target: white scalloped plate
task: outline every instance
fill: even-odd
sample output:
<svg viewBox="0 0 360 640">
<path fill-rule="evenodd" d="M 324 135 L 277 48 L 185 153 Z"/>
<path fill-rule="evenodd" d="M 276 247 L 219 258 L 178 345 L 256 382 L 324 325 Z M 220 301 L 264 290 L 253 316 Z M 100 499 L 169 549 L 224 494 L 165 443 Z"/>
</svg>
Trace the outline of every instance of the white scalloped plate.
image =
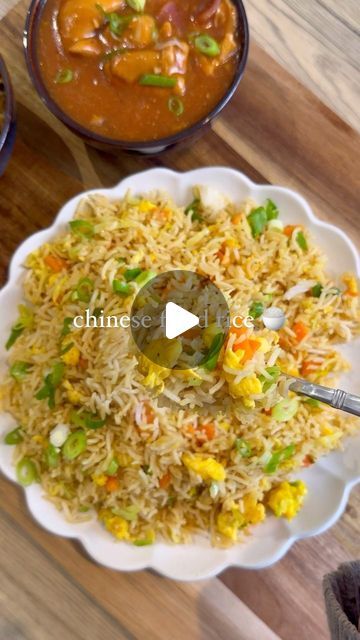
<svg viewBox="0 0 360 640">
<path fill-rule="evenodd" d="M 333 525 L 343 512 L 351 490 L 360 480 L 360 434 L 346 442 L 345 451 L 332 453 L 310 468 L 304 470 L 296 477 L 302 477 L 309 485 L 309 494 L 299 515 L 290 523 L 270 517 L 262 524 L 254 528 L 246 543 L 225 550 L 212 548 L 206 539 L 199 538 L 189 545 L 169 545 L 161 543 L 141 548 L 114 541 L 96 520 L 81 524 L 71 524 L 43 497 L 40 485 L 32 485 L 25 490 L 28 507 L 39 524 L 52 533 L 80 540 L 91 558 L 101 564 L 117 570 L 130 571 L 151 568 L 170 578 L 180 580 L 194 580 L 212 577 L 230 566 L 256 569 L 267 567 L 283 557 L 296 540 L 321 533 Z M 360 278 L 360 263 L 358 253 L 349 238 L 339 229 L 317 219 L 304 199 L 296 193 L 284 188 L 266 185 L 256 185 L 243 175 L 231 169 L 216 167 L 200 169 L 182 174 L 163 169 L 155 169 L 129 177 L 112 189 L 99 190 L 111 199 L 121 198 L 129 188 L 137 194 L 159 189 L 167 191 L 180 206 L 190 202 L 192 185 L 211 185 L 226 194 L 234 201 L 239 203 L 249 196 L 260 203 L 267 198 L 273 199 L 279 207 L 282 219 L 287 223 L 300 223 L 306 225 L 329 257 L 329 271 L 338 275 L 347 270 L 355 271 Z M 62 208 L 52 227 L 35 234 L 19 247 L 11 262 L 9 282 L 0 293 L 1 316 L 0 321 L 0 361 L 3 367 L 6 356 L 3 345 L 17 314 L 17 306 L 21 300 L 22 265 L 27 254 L 55 236 L 72 217 L 79 200 L 87 194 L 80 194 Z M 351 373 L 342 377 L 342 387 L 355 393 L 360 393 L 360 344 L 355 342 L 342 348 L 354 367 Z M 15 480 L 14 468 L 11 463 L 12 448 L 4 445 L 2 435 L 13 426 L 13 419 L 3 413 L 0 417 L 0 468 L 9 479 Z"/>
</svg>

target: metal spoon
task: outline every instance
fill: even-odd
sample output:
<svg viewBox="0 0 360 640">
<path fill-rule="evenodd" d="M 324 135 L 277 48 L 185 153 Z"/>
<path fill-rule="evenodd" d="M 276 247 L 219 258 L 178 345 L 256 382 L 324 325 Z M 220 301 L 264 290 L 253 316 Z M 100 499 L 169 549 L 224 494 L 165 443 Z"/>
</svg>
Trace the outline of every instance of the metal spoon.
<svg viewBox="0 0 360 640">
<path fill-rule="evenodd" d="M 360 396 L 348 393 L 340 389 L 333 389 L 306 381 L 298 378 L 294 378 L 290 386 L 291 390 L 297 393 L 319 401 L 346 412 L 360 417 Z"/>
</svg>

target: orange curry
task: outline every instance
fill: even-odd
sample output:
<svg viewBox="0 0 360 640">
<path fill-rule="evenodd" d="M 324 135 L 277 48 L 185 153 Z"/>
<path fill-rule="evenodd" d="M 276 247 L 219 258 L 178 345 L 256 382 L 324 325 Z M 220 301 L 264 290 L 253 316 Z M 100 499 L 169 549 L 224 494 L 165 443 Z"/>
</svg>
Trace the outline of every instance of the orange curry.
<svg viewBox="0 0 360 640">
<path fill-rule="evenodd" d="M 38 52 L 43 80 L 54 101 L 75 121 L 100 135 L 126 141 L 151 141 L 172 135 L 192 125 L 210 113 L 227 91 L 234 77 L 241 43 L 237 23 L 237 11 L 231 0 L 98 0 L 47 0 L 42 13 L 38 35 Z"/>
</svg>

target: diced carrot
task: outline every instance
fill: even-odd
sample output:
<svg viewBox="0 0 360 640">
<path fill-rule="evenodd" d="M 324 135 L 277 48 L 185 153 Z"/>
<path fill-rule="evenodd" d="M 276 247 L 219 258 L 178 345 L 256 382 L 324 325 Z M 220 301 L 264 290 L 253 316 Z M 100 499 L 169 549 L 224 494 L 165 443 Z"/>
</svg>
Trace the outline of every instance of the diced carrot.
<svg viewBox="0 0 360 640">
<path fill-rule="evenodd" d="M 111 476 L 107 478 L 106 485 L 106 489 L 108 492 L 112 492 L 116 491 L 119 487 L 119 482 L 118 478 L 114 476 Z"/>
<path fill-rule="evenodd" d="M 291 345 L 289 338 L 289 336 L 284 332 L 280 332 L 279 335 L 279 346 L 286 351 L 291 351 L 292 346 Z"/>
<path fill-rule="evenodd" d="M 169 487 L 172 478 L 170 473 L 168 471 L 166 474 L 162 476 L 159 480 L 159 485 L 161 489 L 166 489 Z"/>
<path fill-rule="evenodd" d="M 233 345 L 233 352 L 240 350 L 246 351 L 241 361 L 244 363 L 252 359 L 252 358 L 256 352 L 260 347 L 260 342 L 257 340 L 246 339 L 238 344 Z"/>
<path fill-rule="evenodd" d="M 230 327 L 229 334 L 230 335 L 231 335 L 235 334 L 238 338 L 243 336 L 247 333 L 248 329 L 248 328 L 244 326 L 238 327 L 233 325 Z"/>
<path fill-rule="evenodd" d="M 319 366 L 318 362 L 311 360 L 306 360 L 302 363 L 300 371 L 301 375 L 305 377 L 315 372 L 319 367 Z"/>
<path fill-rule="evenodd" d="M 270 416 L 272 413 L 272 409 L 263 409 L 262 411 L 265 415 Z"/>
<path fill-rule="evenodd" d="M 308 467 L 312 465 L 314 462 L 314 461 L 311 455 L 306 455 L 303 460 L 302 466 L 304 467 Z"/>
<path fill-rule="evenodd" d="M 144 406 L 143 411 L 145 420 L 147 424 L 149 424 L 153 423 L 155 418 L 155 414 L 152 408 L 148 403 L 144 403 Z"/>
<path fill-rule="evenodd" d="M 295 323 L 294 324 L 292 328 L 296 336 L 296 339 L 299 344 L 308 334 L 309 330 L 308 328 L 303 322 L 299 321 Z"/>
<path fill-rule="evenodd" d="M 78 362 L 78 366 L 82 369 L 84 370 L 87 369 L 88 365 L 88 360 L 87 360 L 81 356 L 80 357 Z"/>
<path fill-rule="evenodd" d="M 301 227 L 301 225 L 288 225 L 284 227 L 283 233 L 288 237 L 290 237 L 293 233 L 295 229 Z"/>
<path fill-rule="evenodd" d="M 199 337 L 201 331 L 200 327 L 194 327 L 194 328 L 187 330 L 183 335 L 185 338 L 192 339 Z"/>
<path fill-rule="evenodd" d="M 232 224 L 237 225 L 242 221 L 242 214 L 239 213 L 239 214 L 234 215 L 231 220 Z"/>
<path fill-rule="evenodd" d="M 200 426 L 200 431 L 205 435 L 207 440 L 209 441 L 215 438 L 215 425 L 212 423 L 207 423 Z"/>
<path fill-rule="evenodd" d="M 44 258 L 44 262 L 50 269 L 56 273 L 58 273 L 65 269 L 67 265 L 66 261 L 59 257 L 51 255 L 49 255 Z"/>
</svg>

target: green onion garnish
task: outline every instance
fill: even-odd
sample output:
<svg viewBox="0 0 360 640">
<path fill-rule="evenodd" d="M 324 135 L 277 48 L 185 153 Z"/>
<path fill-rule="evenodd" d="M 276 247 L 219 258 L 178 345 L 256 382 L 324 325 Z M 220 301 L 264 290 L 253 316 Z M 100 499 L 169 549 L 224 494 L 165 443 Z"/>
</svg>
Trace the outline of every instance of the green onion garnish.
<svg viewBox="0 0 360 640">
<path fill-rule="evenodd" d="M 259 207 L 259 208 L 252 210 L 250 214 L 247 217 L 247 219 L 251 229 L 253 237 L 256 238 L 263 232 L 268 221 L 265 209 L 263 207 Z"/>
<path fill-rule="evenodd" d="M 17 361 L 11 366 L 10 371 L 10 375 L 18 382 L 22 381 L 26 376 L 32 366 L 30 363 L 25 362 L 21 361 Z"/>
<path fill-rule="evenodd" d="M 44 453 L 44 461 L 48 468 L 55 468 L 59 465 L 60 455 L 57 449 L 50 443 Z"/>
<path fill-rule="evenodd" d="M 23 332 L 25 328 L 29 328 L 33 325 L 34 317 L 32 310 L 24 305 L 19 305 L 19 318 L 17 322 L 12 327 L 10 336 L 5 345 L 6 350 L 10 349 Z"/>
<path fill-rule="evenodd" d="M 39 400 L 48 399 L 48 404 L 49 408 L 55 408 L 55 390 L 60 384 L 62 380 L 64 374 L 65 368 L 65 364 L 59 362 L 54 365 L 52 371 L 45 378 L 43 387 L 39 390 L 35 396 L 35 398 Z"/>
<path fill-rule="evenodd" d="M 66 460 L 71 461 L 78 457 L 82 453 L 86 450 L 87 444 L 87 440 L 86 435 L 83 430 L 80 429 L 70 434 L 64 444 L 62 449 L 63 455 Z"/>
<path fill-rule="evenodd" d="M 112 476 L 116 474 L 118 470 L 119 466 L 119 465 L 116 459 L 114 457 L 109 464 L 106 470 L 106 475 Z"/>
<path fill-rule="evenodd" d="M 297 412 L 299 406 L 298 399 L 296 398 L 289 399 L 285 398 L 277 404 L 272 408 L 272 416 L 276 421 L 281 422 L 286 422 L 290 420 L 294 417 Z"/>
<path fill-rule="evenodd" d="M 201 204 L 201 200 L 199 198 L 195 198 L 185 209 L 184 213 L 191 216 L 191 221 L 193 222 L 197 221 L 200 222 L 202 221 L 202 217 L 200 213 Z"/>
<path fill-rule="evenodd" d="M 121 296 L 126 297 L 130 296 L 132 292 L 132 287 L 128 284 L 117 279 L 114 279 L 112 284 L 113 292 Z"/>
<path fill-rule="evenodd" d="M 182 115 L 184 111 L 184 105 L 180 98 L 173 96 L 169 98 L 168 103 L 168 108 L 171 113 L 178 117 Z"/>
<path fill-rule="evenodd" d="M 267 217 L 267 220 L 270 221 L 278 218 L 279 214 L 279 211 L 277 206 L 271 199 L 267 199 L 265 209 Z"/>
<path fill-rule="evenodd" d="M 237 452 L 242 456 L 240 457 L 246 458 L 250 457 L 252 454 L 252 449 L 249 443 L 245 440 L 241 438 L 236 438 L 235 443 L 235 448 Z"/>
<path fill-rule="evenodd" d="M 140 268 L 135 268 L 133 269 L 129 269 L 124 272 L 125 281 L 130 282 L 134 280 L 141 274 L 143 270 Z"/>
<path fill-rule="evenodd" d="M 249 310 L 249 315 L 254 319 L 261 317 L 264 312 L 264 306 L 262 302 L 258 301 L 254 301 L 251 306 Z"/>
<path fill-rule="evenodd" d="M 89 303 L 91 299 L 92 294 L 94 290 L 94 281 L 88 278 L 82 278 L 78 283 L 75 293 L 76 293 L 76 298 L 80 301 L 85 303 Z"/>
<path fill-rule="evenodd" d="M 269 461 L 266 465 L 264 471 L 268 474 L 273 474 L 278 468 L 279 464 L 293 456 L 295 452 L 295 445 L 291 444 L 285 448 L 278 451 L 274 453 L 271 457 Z"/>
<path fill-rule="evenodd" d="M 146 270 L 136 277 L 135 281 L 138 286 L 142 287 L 149 283 L 151 280 L 155 278 L 157 274 L 153 271 L 149 270 Z"/>
<path fill-rule="evenodd" d="M 276 383 L 281 373 L 281 372 L 280 368 L 276 365 L 274 365 L 274 366 L 266 368 L 266 372 L 271 376 L 271 380 L 262 375 L 259 376 L 259 379 L 262 384 L 262 391 L 265 393 L 272 385 Z"/>
<path fill-rule="evenodd" d="M 219 356 L 222 347 L 225 339 L 225 333 L 220 333 L 215 336 L 213 340 L 210 348 L 207 354 L 201 362 L 199 366 L 203 367 L 210 371 L 214 370 L 216 366 Z"/>
<path fill-rule="evenodd" d="M 69 222 L 70 230 L 77 235 L 88 238 L 91 238 L 95 232 L 93 224 L 86 220 L 77 219 L 79 220 L 74 220 Z"/>
<path fill-rule="evenodd" d="M 220 54 L 221 49 L 218 43 L 215 39 L 210 36 L 205 34 L 202 34 L 195 37 L 194 42 L 196 49 L 201 53 L 207 56 L 211 57 L 215 57 Z"/>
<path fill-rule="evenodd" d="M 140 86 L 150 86 L 164 88 L 174 88 L 177 83 L 177 79 L 173 77 L 157 74 L 145 74 L 140 77 L 139 82 Z"/>
<path fill-rule="evenodd" d="M 308 249 L 308 244 L 304 234 L 301 230 L 297 234 L 296 239 L 297 243 L 299 246 L 303 251 L 307 251 Z"/>
<path fill-rule="evenodd" d="M 102 427 L 106 424 L 106 419 L 102 420 L 95 414 L 86 411 L 80 412 L 72 411 L 70 414 L 70 419 L 73 425 L 81 427 L 95 430 Z"/>
<path fill-rule="evenodd" d="M 74 74 L 72 70 L 68 68 L 64 69 L 63 69 L 58 72 L 55 78 L 55 83 L 58 84 L 66 84 L 71 82 L 74 78 Z"/>
<path fill-rule="evenodd" d="M 28 457 L 23 457 L 18 463 L 16 467 L 16 473 L 18 481 L 22 486 L 26 487 L 32 484 L 37 478 L 37 471 L 35 463 Z"/>
<path fill-rule="evenodd" d="M 143 12 L 145 8 L 146 0 L 126 0 L 128 6 L 135 11 L 141 13 L 139 12 Z"/>
<path fill-rule="evenodd" d="M 10 445 L 16 445 L 23 441 L 23 436 L 22 434 L 21 427 L 17 427 L 17 428 L 7 433 L 4 439 L 5 444 Z"/>
<path fill-rule="evenodd" d="M 64 319 L 63 323 L 63 327 L 61 333 L 61 337 L 64 337 L 68 335 L 71 331 L 71 327 L 73 323 L 73 318 L 68 317 Z"/>
</svg>

